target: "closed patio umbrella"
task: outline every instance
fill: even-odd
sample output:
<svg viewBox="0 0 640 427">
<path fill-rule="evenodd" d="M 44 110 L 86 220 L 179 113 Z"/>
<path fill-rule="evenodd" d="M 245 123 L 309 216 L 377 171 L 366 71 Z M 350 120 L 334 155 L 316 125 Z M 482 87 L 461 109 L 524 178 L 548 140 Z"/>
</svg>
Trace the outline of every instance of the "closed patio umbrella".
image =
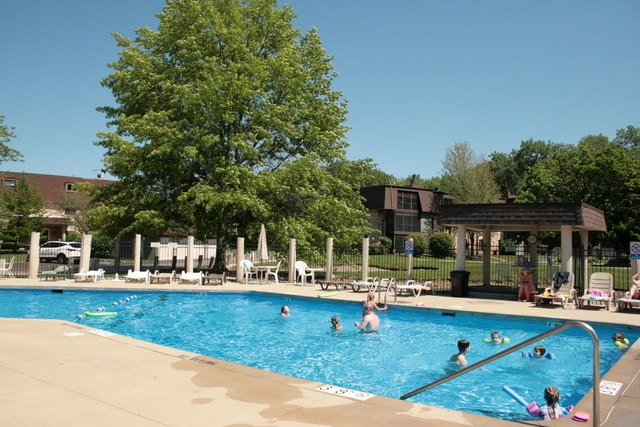
<svg viewBox="0 0 640 427">
<path fill-rule="evenodd" d="M 268 259 L 268 250 L 267 245 L 266 232 L 264 224 L 262 224 L 259 236 L 256 257 L 258 262 L 267 261 Z"/>
</svg>

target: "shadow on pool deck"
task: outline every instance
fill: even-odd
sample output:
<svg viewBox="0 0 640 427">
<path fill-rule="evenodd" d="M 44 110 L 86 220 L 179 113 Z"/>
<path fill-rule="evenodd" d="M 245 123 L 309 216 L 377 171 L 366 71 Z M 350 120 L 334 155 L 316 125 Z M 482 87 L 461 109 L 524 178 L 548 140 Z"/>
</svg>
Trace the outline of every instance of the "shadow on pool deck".
<svg viewBox="0 0 640 427">
<path fill-rule="evenodd" d="M 535 421 L 515 423 L 377 396 L 361 401 L 316 391 L 321 384 L 293 378 L 108 333 L 68 321 L 21 319 L 3 319 L 0 323 L 0 425 L 67 426 L 83 425 L 100 426 L 126 425 L 131 426 L 315 426 L 398 426 L 421 425 L 456 426 L 575 425 L 569 418 L 551 422 Z M 399 297 L 398 305 L 423 305 L 428 308 L 570 319 L 640 326 L 640 310 L 622 313 L 599 310 L 564 310 L 560 308 L 536 307 L 527 303 L 433 296 Z M 601 420 L 610 426 L 635 425 L 640 407 L 640 342 L 633 345 L 603 379 L 624 383 L 616 396 L 601 395 Z M 81 284 L 70 281 L 42 282 L 25 279 L 0 281 L 0 287 L 23 287 L 110 289 L 170 289 L 208 291 L 253 290 L 315 297 L 320 289 L 311 286 L 227 284 L 223 286 L 145 285 L 107 281 L 96 284 Z M 340 292 L 335 298 L 362 301 L 365 293 Z M 590 393 L 576 406 L 578 410 L 592 413 Z"/>
</svg>

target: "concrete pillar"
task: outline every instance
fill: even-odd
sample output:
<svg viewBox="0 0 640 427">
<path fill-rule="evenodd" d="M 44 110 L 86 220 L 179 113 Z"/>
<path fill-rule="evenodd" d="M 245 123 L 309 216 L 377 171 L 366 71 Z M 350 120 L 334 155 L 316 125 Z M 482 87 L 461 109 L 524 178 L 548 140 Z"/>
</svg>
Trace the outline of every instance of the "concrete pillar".
<svg viewBox="0 0 640 427">
<path fill-rule="evenodd" d="M 334 242 L 332 237 L 328 237 L 326 240 L 326 255 L 325 278 L 330 281 L 333 277 L 333 244 Z"/>
<path fill-rule="evenodd" d="M 81 254 L 79 262 L 79 267 L 81 270 L 88 271 L 90 270 L 90 262 L 92 238 L 92 234 L 82 234 L 81 249 Z"/>
<path fill-rule="evenodd" d="M 237 247 L 237 252 L 236 275 L 236 283 L 242 283 L 243 279 L 243 270 L 241 264 L 241 262 L 245 259 L 244 254 L 244 237 L 237 237 L 237 241 L 236 245 Z"/>
<path fill-rule="evenodd" d="M 561 267 L 560 271 L 573 272 L 572 245 L 572 226 L 568 225 L 561 225 Z"/>
<path fill-rule="evenodd" d="M 134 268 L 133 272 L 138 272 L 140 271 L 141 261 L 141 246 L 142 242 L 140 234 L 136 234 L 134 240 L 134 264 L 133 268 Z"/>
<path fill-rule="evenodd" d="M 362 275 L 361 280 L 364 281 L 366 280 L 369 274 L 369 238 L 367 234 L 363 239 L 362 244 L 362 265 L 361 267 L 362 271 Z"/>
<path fill-rule="evenodd" d="M 465 270 L 466 258 L 466 226 L 461 224 L 458 228 L 457 237 L 456 263 L 456 270 L 460 271 Z"/>
<path fill-rule="evenodd" d="M 187 238 L 187 245 L 186 254 L 187 258 L 186 263 L 186 272 L 188 273 L 192 273 L 193 271 L 193 266 L 194 244 L 194 236 L 189 235 Z"/>
<path fill-rule="evenodd" d="M 39 256 L 40 238 L 40 232 L 32 232 L 30 236 L 30 247 L 29 251 L 28 272 L 28 276 L 30 279 L 34 279 L 38 277 L 38 273 L 40 260 Z"/>
<path fill-rule="evenodd" d="M 583 279 L 582 286 L 579 287 L 584 290 L 587 287 L 585 285 L 589 283 L 589 269 L 588 254 L 589 236 L 587 230 L 580 230 L 580 237 L 583 254 L 582 252 L 582 265 Z M 574 283 L 575 286 L 578 287 L 577 283 Z"/>
<path fill-rule="evenodd" d="M 296 249 L 296 239 L 292 237 L 289 244 L 289 282 L 296 284 L 295 283 L 297 282 L 295 264 L 297 258 Z"/>
</svg>

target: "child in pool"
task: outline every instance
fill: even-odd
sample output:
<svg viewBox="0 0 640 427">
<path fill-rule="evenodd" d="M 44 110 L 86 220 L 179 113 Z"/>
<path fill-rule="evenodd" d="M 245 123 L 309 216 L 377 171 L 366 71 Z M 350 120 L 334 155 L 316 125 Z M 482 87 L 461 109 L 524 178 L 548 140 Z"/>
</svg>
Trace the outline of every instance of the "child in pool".
<svg viewBox="0 0 640 427">
<path fill-rule="evenodd" d="M 380 307 L 375 301 L 375 294 L 370 292 L 367 296 L 367 300 L 363 302 L 363 317 L 366 313 L 367 309 L 369 309 L 372 311 L 376 310 L 381 311 L 387 310 L 387 306 Z"/>
<path fill-rule="evenodd" d="M 522 357 L 536 358 L 540 358 L 555 359 L 555 356 L 551 353 L 547 353 L 545 347 L 541 345 L 536 345 L 538 346 L 535 346 L 532 353 L 523 352 Z"/>
<path fill-rule="evenodd" d="M 536 404 L 529 412 L 532 416 L 536 416 L 545 420 L 558 419 L 567 416 L 573 409 L 573 405 L 566 408 L 560 406 L 560 393 L 558 388 L 554 386 L 547 386 L 544 391 L 544 397 L 546 405 L 538 408 Z"/>
<path fill-rule="evenodd" d="M 467 361 L 465 356 L 470 350 L 470 342 L 467 340 L 459 340 L 457 344 L 458 349 L 458 353 L 454 354 L 450 357 L 449 361 L 452 365 L 454 363 L 458 365 L 458 367 L 463 368 L 467 366 Z"/>
<path fill-rule="evenodd" d="M 332 316 L 331 321 L 331 328 L 335 330 L 342 330 L 343 328 L 343 327 L 340 323 L 338 316 Z"/>
<path fill-rule="evenodd" d="M 497 344 L 507 343 L 511 340 L 510 339 L 505 337 L 505 338 L 501 337 L 501 336 L 500 332 L 495 331 L 491 333 L 490 338 L 490 339 L 485 338 L 482 342 Z"/>
<path fill-rule="evenodd" d="M 623 333 L 617 332 L 615 333 L 614 333 L 612 337 L 613 343 L 615 346 L 623 349 L 627 349 L 629 344 L 629 340 L 627 339 Z"/>
<path fill-rule="evenodd" d="M 290 310 L 288 306 L 285 305 L 281 307 L 281 310 L 280 315 L 283 316 L 290 316 Z"/>
</svg>

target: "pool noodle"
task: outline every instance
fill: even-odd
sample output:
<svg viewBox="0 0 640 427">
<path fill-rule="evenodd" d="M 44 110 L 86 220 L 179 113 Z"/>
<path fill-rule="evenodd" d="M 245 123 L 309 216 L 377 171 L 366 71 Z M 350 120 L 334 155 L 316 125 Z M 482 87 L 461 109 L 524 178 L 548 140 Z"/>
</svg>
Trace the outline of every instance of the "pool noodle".
<svg viewBox="0 0 640 427">
<path fill-rule="evenodd" d="M 512 389 L 504 384 L 503 388 L 506 392 L 512 396 L 515 400 L 521 404 L 526 407 L 530 404 L 525 401 L 525 400 Z"/>
</svg>

